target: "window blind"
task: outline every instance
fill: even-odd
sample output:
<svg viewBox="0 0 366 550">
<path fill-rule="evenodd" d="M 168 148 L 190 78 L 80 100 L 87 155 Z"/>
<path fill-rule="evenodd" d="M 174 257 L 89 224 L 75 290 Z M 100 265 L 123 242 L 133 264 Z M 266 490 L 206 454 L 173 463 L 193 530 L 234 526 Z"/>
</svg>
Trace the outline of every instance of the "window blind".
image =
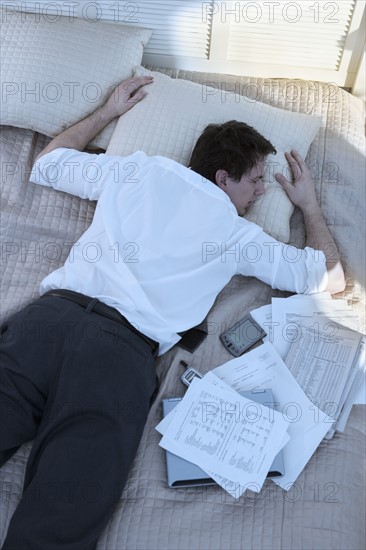
<svg viewBox="0 0 366 550">
<path fill-rule="evenodd" d="M 226 73 L 264 77 L 308 78 L 312 80 L 329 81 L 341 86 L 352 87 L 364 46 L 365 10 L 365 0 L 295 0 L 135 0 L 31 0 L 0 0 L 0 5 L 24 11 L 33 11 L 43 17 L 70 15 L 90 21 L 105 20 L 123 24 L 151 28 L 153 33 L 144 51 L 143 63 L 175 69 Z"/>
<path fill-rule="evenodd" d="M 205 11 L 205 18 L 202 17 L 202 2 L 198 0 L 178 0 L 156 1 L 146 0 L 137 3 L 139 9 L 136 15 L 140 25 L 154 29 L 152 36 L 145 50 L 146 54 L 159 54 L 175 56 L 184 56 L 208 59 L 209 54 L 211 31 L 211 22 L 212 18 L 210 12 Z"/>
<path fill-rule="evenodd" d="M 108 20 L 123 24 L 150 28 L 154 30 L 145 50 L 145 54 L 200 58 L 208 60 L 210 47 L 213 0 L 204 3 L 200 0 L 162 0 L 158 1 L 146 0 L 129 1 L 121 0 L 99 0 L 95 1 L 83 0 L 76 1 L 58 0 L 53 2 L 48 0 L 28 1 L 19 1 L 1 0 L 0 5 L 7 6 L 7 10 L 12 8 L 38 13 L 40 17 L 47 18 L 51 21 L 53 17 L 64 15 L 80 17 L 89 21 Z"/>
<path fill-rule="evenodd" d="M 355 5 L 355 0 L 342 0 L 337 2 L 302 0 L 291 2 L 284 0 L 278 0 L 274 2 L 231 2 L 230 13 L 223 13 L 222 18 L 230 19 L 229 39 L 227 54 L 227 59 L 233 61 L 241 61 L 254 60 L 258 63 L 285 65 L 338 70 L 342 56 Z"/>
</svg>

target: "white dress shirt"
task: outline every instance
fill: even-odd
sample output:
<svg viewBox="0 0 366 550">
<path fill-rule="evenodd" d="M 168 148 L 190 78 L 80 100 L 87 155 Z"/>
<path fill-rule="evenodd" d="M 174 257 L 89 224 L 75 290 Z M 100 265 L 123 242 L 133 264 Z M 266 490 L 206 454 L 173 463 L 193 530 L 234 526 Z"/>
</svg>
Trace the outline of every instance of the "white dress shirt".
<svg viewBox="0 0 366 550">
<path fill-rule="evenodd" d="M 239 216 L 228 196 L 216 185 L 175 161 L 160 156 L 150 157 L 140 151 L 125 158 L 100 154 L 89 154 L 66 148 L 59 148 L 41 157 L 33 167 L 30 181 L 85 198 L 98 201 L 92 224 L 74 245 L 64 265 L 47 276 L 40 285 L 41 295 L 52 289 L 63 288 L 89 295 L 115 308 L 139 330 L 160 344 L 159 355 L 165 352 L 181 339 L 178 334 L 198 324 L 206 317 L 217 295 L 235 274 L 254 276 L 275 288 L 304 294 L 324 291 L 328 282 L 324 253 L 308 248 L 301 250 L 279 243 L 263 232 L 261 228 Z"/>
</svg>

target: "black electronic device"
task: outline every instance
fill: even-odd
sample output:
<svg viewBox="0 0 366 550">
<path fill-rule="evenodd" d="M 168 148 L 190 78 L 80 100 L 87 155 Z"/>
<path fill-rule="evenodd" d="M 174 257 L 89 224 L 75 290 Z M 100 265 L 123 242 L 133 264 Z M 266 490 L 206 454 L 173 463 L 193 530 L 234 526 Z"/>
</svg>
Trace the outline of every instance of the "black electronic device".
<svg viewBox="0 0 366 550">
<path fill-rule="evenodd" d="M 254 319 L 249 314 L 226 331 L 220 335 L 220 339 L 229 352 L 236 357 L 241 355 L 266 335 L 266 333 Z"/>
</svg>

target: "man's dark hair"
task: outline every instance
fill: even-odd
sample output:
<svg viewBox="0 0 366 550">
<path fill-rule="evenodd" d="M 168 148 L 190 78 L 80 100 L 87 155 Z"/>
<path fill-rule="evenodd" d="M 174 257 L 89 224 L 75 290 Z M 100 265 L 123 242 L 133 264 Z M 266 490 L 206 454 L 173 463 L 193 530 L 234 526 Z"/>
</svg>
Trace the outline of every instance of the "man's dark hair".
<svg viewBox="0 0 366 550">
<path fill-rule="evenodd" d="M 233 120 L 220 124 L 211 124 L 206 127 L 197 141 L 191 156 L 189 165 L 191 169 L 216 184 L 215 177 L 217 170 L 225 170 L 234 181 L 239 181 L 243 175 L 248 172 L 254 167 L 256 163 L 264 158 L 269 154 L 276 154 L 276 150 L 271 143 L 253 128 L 242 122 Z"/>
</svg>

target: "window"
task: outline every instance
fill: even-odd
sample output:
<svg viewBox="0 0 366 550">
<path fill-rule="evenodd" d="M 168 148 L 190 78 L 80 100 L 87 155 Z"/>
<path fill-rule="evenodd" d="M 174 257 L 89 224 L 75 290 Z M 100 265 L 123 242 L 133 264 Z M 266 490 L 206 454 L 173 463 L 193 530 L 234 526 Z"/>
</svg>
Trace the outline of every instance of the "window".
<svg viewBox="0 0 366 550">
<path fill-rule="evenodd" d="M 48 17 L 60 15 L 77 16 L 92 21 L 104 19 L 121 23 L 152 28 L 153 34 L 145 50 L 143 62 L 157 66 L 189 70 L 237 74 L 260 77 L 304 78 L 333 82 L 340 86 L 349 87 L 353 86 L 364 46 L 365 0 L 299 0 L 295 1 L 285 0 L 222 1 L 206 0 L 145 0 L 49 1 L 45 0 L 14 2 L 7 0 L 0 0 L 0 4 L 25 10 L 34 11 Z"/>
</svg>

